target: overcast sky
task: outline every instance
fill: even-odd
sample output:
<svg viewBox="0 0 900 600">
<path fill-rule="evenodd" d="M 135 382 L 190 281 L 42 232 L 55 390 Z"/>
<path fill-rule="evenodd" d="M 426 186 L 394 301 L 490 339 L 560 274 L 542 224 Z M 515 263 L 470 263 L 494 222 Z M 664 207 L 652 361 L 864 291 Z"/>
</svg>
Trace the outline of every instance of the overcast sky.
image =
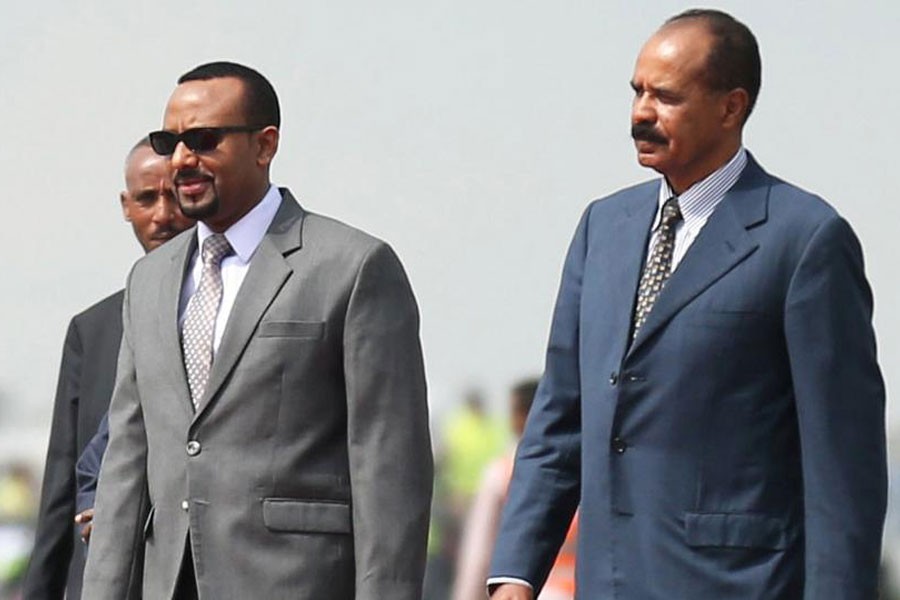
<svg viewBox="0 0 900 600">
<path fill-rule="evenodd" d="M 507 386 L 519 376 L 540 372 L 562 258 L 581 211 L 591 199 L 655 175 L 637 166 L 628 133 L 631 73 L 638 48 L 665 18 L 689 6 L 679 2 L 491 0 L 486 2 L 386 0 L 376 3 L 329 0 L 226 4 L 219 2 L 37 2 L 5 3 L 0 21 L 2 93 L 0 97 L 0 150 L 5 218 L 0 243 L 4 289 L 0 304 L 0 453 L 43 454 L 64 332 L 71 316 L 119 288 L 140 250 L 118 208 L 123 155 L 140 136 L 160 126 L 164 105 L 179 74 L 206 60 L 231 59 L 256 67 L 273 82 L 283 105 L 282 141 L 272 174 L 276 183 L 290 187 L 307 209 L 337 217 L 390 241 L 404 261 L 419 299 L 433 413 L 441 415 L 470 383 L 483 386 L 498 407 Z M 894 307 L 900 305 L 894 260 L 900 250 L 894 231 L 900 219 L 896 194 L 900 41 L 900 2 L 754 1 L 719 3 L 755 31 L 763 54 L 763 87 L 757 108 L 747 127 L 745 143 L 767 170 L 824 196 L 849 220 L 861 238 L 874 291 L 881 363 L 890 391 L 900 386 L 900 327 Z"/>
</svg>

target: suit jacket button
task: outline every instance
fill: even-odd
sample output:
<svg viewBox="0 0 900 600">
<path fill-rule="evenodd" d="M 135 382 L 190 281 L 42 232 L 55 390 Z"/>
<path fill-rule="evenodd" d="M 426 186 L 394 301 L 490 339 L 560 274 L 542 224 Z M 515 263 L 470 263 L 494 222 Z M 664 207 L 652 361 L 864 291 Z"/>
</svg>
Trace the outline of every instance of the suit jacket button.
<svg viewBox="0 0 900 600">
<path fill-rule="evenodd" d="M 187 500 L 183 500 L 181 504 L 181 506 L 182 510 L 187 511 L 189 510 L 189 501 Z"/>
<path fill-rule="evenodd" d="M 186 451 L 189 456 L 195 456 L 199 454 L 201 450 L 201 446 L 199 442 L 195 440 L 192 440 L 187 443 Z"/>
<path fill-rule="evenodd" d="M 622 439 L 616 436 L 612 441 L 612 450 L 617 454 L 624 454 L 628 446 L 626 442 Z"/>
<path fill-rule="evenodd" d="M 614 372 L 610 374 L 609 378 L 609 382 L 611 386 L 615 386 L 617 384 L 618 380 L 618 372 Z"/>
</svg>

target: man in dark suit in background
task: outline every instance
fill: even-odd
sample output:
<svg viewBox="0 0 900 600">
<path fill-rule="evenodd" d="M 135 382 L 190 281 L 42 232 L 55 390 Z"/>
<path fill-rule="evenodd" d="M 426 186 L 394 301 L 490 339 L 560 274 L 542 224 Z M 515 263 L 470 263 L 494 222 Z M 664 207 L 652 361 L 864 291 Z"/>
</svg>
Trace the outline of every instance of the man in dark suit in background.
<svg viewBox="0 0 900 600">
<path fill-rule="evenodd" d="M 519 451 L 489 580 L 495 600 L 530 599 L 541 587 L 576 506 L 581 502 L 581 531 L 577 559 L 577 594 L 583 599 L 874 599 L 886 500 L 884 386 L 876 359 L 871 292 L 865 279 L 860 245 L 848 224 L 823 200 L 766 173 L 742 146 L 742 129 L 758 95 L 761 68 L 756 40 L 745 26 L 720 11 L 694 10 L 672 18 L 642 47 L 633 76 L 632 131 L 640 163 L 659 172 L 664 178 L 629 188 L 589 205 L 566 256 L 542 380 Z"/>
<path fill-rule="evenodd" d="M 73 520 L 75 513 L 75 463 L 87 443 L 97 430 L 99 421 L 106 411 L 112 394 L 118 352 L 122 334 L 121 315 L 123 295 L 121 290 L 72 318 L 65 341 L 49 441 L 35 543 L 24 586 L 24 596 L 30 600 L 76 600 L 80 597 L 82 572 L 85 558 Z M 183 216 L 176 202 L 166 159 L 155 154 L 145 137 L 129 152 L 125 165 L 126 189 L 119 195 L 125 221 L 131 222 L 136 238 L 147 253 L 192 225 L 193 221 Z"/>
</svg>

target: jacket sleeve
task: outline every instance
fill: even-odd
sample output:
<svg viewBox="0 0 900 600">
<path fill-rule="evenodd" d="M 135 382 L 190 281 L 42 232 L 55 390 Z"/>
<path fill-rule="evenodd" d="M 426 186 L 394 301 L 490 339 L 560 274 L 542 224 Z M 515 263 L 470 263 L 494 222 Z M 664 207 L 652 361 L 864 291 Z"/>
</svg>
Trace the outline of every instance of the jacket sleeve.
<svg viewBox="0 0 900 600">
<path fill-rule="evenodd" d="M 352 515 L 356 572 L 356 599 L 361 600 L 417 600 L 421 598 L 433 478 L 433 461 L 429 434 L 424 367 L 419 338 L 418 310 L 406 276 L 398 259 L 388 246 L 378 243 L 363 259 L 352 290 L 345 319 L 344 340 L 344 364 L 348 417 L 348 446 L 352 501 Z"/>
<path fill-rule="evenodd" d="M 517 453 L 513 475 L 493 555 L 489 578 L 493 584 L 499 581 L 522 580 L 531 584 L 537 595 L 543 585 L 565 536 L 579 500 L 580 488 L 581 413 L 580 408 L 581 391 L 579 358 L 580 314 L 583 272 L 588 243 L 590 207 L 581 219 L 566 258 L 552 322 L 543 376 L 537 391 Z"/>
<path fill-rule="evenodd" d="M 98 430 L 88 443 L 75 465 L 77 487 L 76 500 L 76 512 L 81 512 L 94 506 L 96 489 L 103 457 L 108 443 L 109 436 L 108 413 L 102 417 Z"/>
<path fill-rule="evenodd" d="M 70 323 L 65 340 L 53 412 L 34 547 L 25 580 L 24 597 L 37 600 L 46 599 L 61 600 L 64 595 L 74 541 L 75 487 L 74 467 L 77 456 L 76 442 L 83 349 L 77 322 L 74 318 Z"/>
<path fill-rule="evenodd" d="M 884 408 L 886 392 L 876 358 L 875 338 L 872 326 L 872 296 L 864 275 L 862 253 L 858 242 L 848 224 L 837 216 L 825 221 L 811 237 L 791 281 L 785 306 L 785 330 L 799 424 L 805 505 L 805 598 L 812 600 L 875 598 L 887 491 Z"/>
</svg>

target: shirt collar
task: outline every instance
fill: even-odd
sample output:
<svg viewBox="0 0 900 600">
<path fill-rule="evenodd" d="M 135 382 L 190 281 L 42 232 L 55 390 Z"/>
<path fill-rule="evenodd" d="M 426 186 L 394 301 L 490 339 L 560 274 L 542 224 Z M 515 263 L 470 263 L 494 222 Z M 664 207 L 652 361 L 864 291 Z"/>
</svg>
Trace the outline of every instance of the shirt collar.
<svg viewBox="0 0 900 600">
<path fill-rule="evenodd" d="M 702 180 L 694 184 L 678 196 L 678 204 L 684 220 L 685 226 L 690 228 L 695 223 L 704 224 L 708 218 L 727 192 L 733 187 L 747 163 L 747 152 L 742 145 L 729 161 Z M 652 228 L 657 229 L 661 216 L 662 206 L 669 198 L 676 195 L 665 178 L 662 178 L 659 192 L 657 214 Z"/>
<path fill-rule="evenodd" d="M 238 221 L 226 230 L 224 234 L 238 259 L 245 264 L 249 262 L 261 242 L 273 220 L 281 202 L 281 194 L 276 186 L 270 185 L 269 189 L 260 202 Z M 198 248 L 202 248 L 203 241 L 214 233 L 206 224 L 201 221 L 197 225 Z"/>
</svg>

